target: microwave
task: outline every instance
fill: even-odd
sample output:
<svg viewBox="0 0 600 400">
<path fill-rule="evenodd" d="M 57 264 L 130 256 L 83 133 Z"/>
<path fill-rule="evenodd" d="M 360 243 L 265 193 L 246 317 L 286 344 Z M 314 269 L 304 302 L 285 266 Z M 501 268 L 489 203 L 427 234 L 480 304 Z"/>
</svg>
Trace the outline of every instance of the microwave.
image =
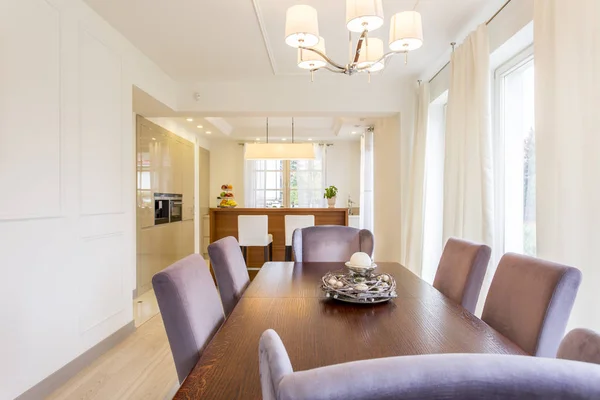
<svg viewBox="0 0 600 400">
<path fill-rule="evenodd" d="M 154 203 L 155 225 L 163 224 L 173 222 L 177 222 L 182 220 L 182 194 L 160 193 L 154 193 Z"/>
</svg>

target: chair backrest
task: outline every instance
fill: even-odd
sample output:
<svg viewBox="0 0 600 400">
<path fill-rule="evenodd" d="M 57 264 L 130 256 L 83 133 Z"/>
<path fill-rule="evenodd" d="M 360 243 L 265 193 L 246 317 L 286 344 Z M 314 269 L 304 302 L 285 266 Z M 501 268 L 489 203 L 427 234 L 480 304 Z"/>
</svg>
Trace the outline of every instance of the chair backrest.
<svg viewBox="0 0 600 400">
<path fill-rule="evenodd" d="M 489 354 L 444 354 L 405 356 L 366 360 L 328 366 L 304 371 L 294 372 L 285 348 L 278 335 L 271 329 L 261 335 L 259 347 L 259 362 L 263 400 L 300 399 L 322 400 L 329 399 L 351 399 L 355 400 L 370 399 L 386 400 L 409 399 L 510 399 L 587 399 L 600 398 L 600 366 L 572 361 L 524 356 Z"/>
<path fill-rule="evenodd" d="M 374 239 L 373 235 L 369 230 L 363 229 L 361 230 L 346 226 L 329 225 L 325 226 L 317 226 L 294 230 L 292 245 L 295 260 L 299 262 L 341 262 L 348 261 L 354 252 L 364 252 L 372 257 L 374 246 Z"/>
<path fill-rule="evenodd" d="M 586 329 L 578 328 L 580 329 L 574 329 L 565 336 L 560 345 L 557 355 L 558 358 L 597 364 L 600 364 L 600 335 L 593 331 Z"/>
<path fill-rule="evenodd" d="M 208 252 L 211 262 L 212 267 L 216 277 L 219 292 L 225 313 L 228 316 L 231 312 L 237 303 L 250 282 L 248 271 L 238 243 L 235 238 L 230 236 L 211 243 L 208 247 Z"/>
<path fill-rule="evenodd" d="M 269 244 L 268 235 L 268 215 L 238 215 L 238 239 L 240 246 L 265 246 Z"/>
<path fill-rule="evenodd" d="M 153 276 L 152 282 L 174 359 L 180 384 L 186 378 L 198 361 L 204 348 L 221 325 L 224 319 L 223 309 L 215 286 L 205 261 L 200 255 L 193 254 L 177 262 Z"/>
<path fill-rule="evenodd" d="M 439 264 L 434 281 L 433 286 L 453 301 L 459 304 L 472 313 L 476 312 L 475 311 L 480 292 L 490 258 L 491 250 L 488 246 L 454 238 L 449 238 L 445 246 Z"/>
<path fill-rule="evenodd" d="M 292 246 L 292 240 L 293 232 L 297 229 L 299 229 L 314 226 L 315 224 L 315 220 L 314 215 L 285 215 L 284 219 L 285 223 L 285 246 Z"/>
<path fill-rule="evenodd" d="M 530 354 L 543 357 L 555 357 L 569 318 L 581 280 L 581 273 L 578 269 L 535 258 L 517 254 L 508 253 L 502 257 L 495 274 L 483 309 L 482 320 Z"/>
</svg>

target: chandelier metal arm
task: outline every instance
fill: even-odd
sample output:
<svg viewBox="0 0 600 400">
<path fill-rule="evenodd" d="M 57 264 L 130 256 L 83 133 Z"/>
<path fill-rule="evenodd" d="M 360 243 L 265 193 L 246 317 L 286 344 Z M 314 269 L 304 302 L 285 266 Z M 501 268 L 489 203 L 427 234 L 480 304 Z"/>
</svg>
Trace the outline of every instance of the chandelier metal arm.
<svg viewBox="0 0 600 400">
<path fill-rule="evenodd" d="M 319 70 L 324 69 L 334 73 L 348 74 L 348 70 L 344 68 L 343 70 L 341 69 L 334 69 L 330 67 L 326 66 L 325 66 L 323 67 L 322 67 L 310 70 L 311 73 Z"/>
<path fill-rule="evenodd" d="M 363 42 L 367 40 L 368 30 L 364 30 L 358 40 L 354 58 L 352 65 L 354 65 L 358 63 L 360 56 L 360 55 L 362 48 Z"/>
<path fill-rule="evenodd" d="M 323 59 L 334 67 L 339 69 L 343 71 L 347 68 L 343 66 L 339 64 L 338 64 L 329 58 L 327 55 L 320 51 L 316 49 L 302 46 L 300 46 L 297 48 L 304 50 L 310 51 L 315 53 L 322 57 Z"/>
</svg>

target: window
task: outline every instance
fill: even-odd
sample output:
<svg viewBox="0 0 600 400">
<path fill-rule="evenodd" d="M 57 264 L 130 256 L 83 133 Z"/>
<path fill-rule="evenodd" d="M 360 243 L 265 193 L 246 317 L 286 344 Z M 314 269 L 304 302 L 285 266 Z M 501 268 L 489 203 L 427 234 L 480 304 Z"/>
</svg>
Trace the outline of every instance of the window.
<svg viewBox="0 0 600 400">
<path fill-rule="evenodd" d="M 536 192 L 534 102 L 534 61 L 532 52 L 530 48 L 499 68 L 495 74 L 496 109 L 495 118 L 495 158 L 497 178 L 496 183 L 496 200 L 497 239 L 503 252 L 515 252 L 535 256 L 536 252 Z"/>
<path fill-rule="evenodd" d="M 323 194 L 325 186 L 325 160 L 324 155 L 325 151 L 323 145 L 316 148 L 316 160 L 266 160 L 246 161 L 246 207 L 255 207 L 259 208 L 270 207 L 290 207 L 311 208 L 324 206 Z"/>
<path fill-rule="evenodd" d="M 444 185 L 445 129 L 448 93 L 447 91 L 431 103 L 429 109 L 428 128 L 426 144 L 426 156 L 425 160 L 426 176 L 424 192 L 424 201 L 425 205 L 424 220 L 422 278 L 432 284 L 443 249 L 443 207 Z"/>
</svg>

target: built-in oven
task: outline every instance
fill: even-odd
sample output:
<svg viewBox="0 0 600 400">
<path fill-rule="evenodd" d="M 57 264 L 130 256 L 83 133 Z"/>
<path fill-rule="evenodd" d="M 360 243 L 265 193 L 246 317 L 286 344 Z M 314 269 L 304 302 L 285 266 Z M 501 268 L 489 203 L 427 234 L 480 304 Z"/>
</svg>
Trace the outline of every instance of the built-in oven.
<svg viewBox="0 0 600 400">
<path fill-rule="evenodd" d="M 170 222 L 174 222 L 181 221 L 182 219 L 182 195 L 174 195 L 174 197 L 169 200 L 170 202 Z"/>
<path fill-rule="evenodd" d="M 182 217 L 182 194 L 158 193 L 154 193 L 155 215 L 155 225 L 163 224 L 173 222 L 181 221 Z"/>
</svg>

